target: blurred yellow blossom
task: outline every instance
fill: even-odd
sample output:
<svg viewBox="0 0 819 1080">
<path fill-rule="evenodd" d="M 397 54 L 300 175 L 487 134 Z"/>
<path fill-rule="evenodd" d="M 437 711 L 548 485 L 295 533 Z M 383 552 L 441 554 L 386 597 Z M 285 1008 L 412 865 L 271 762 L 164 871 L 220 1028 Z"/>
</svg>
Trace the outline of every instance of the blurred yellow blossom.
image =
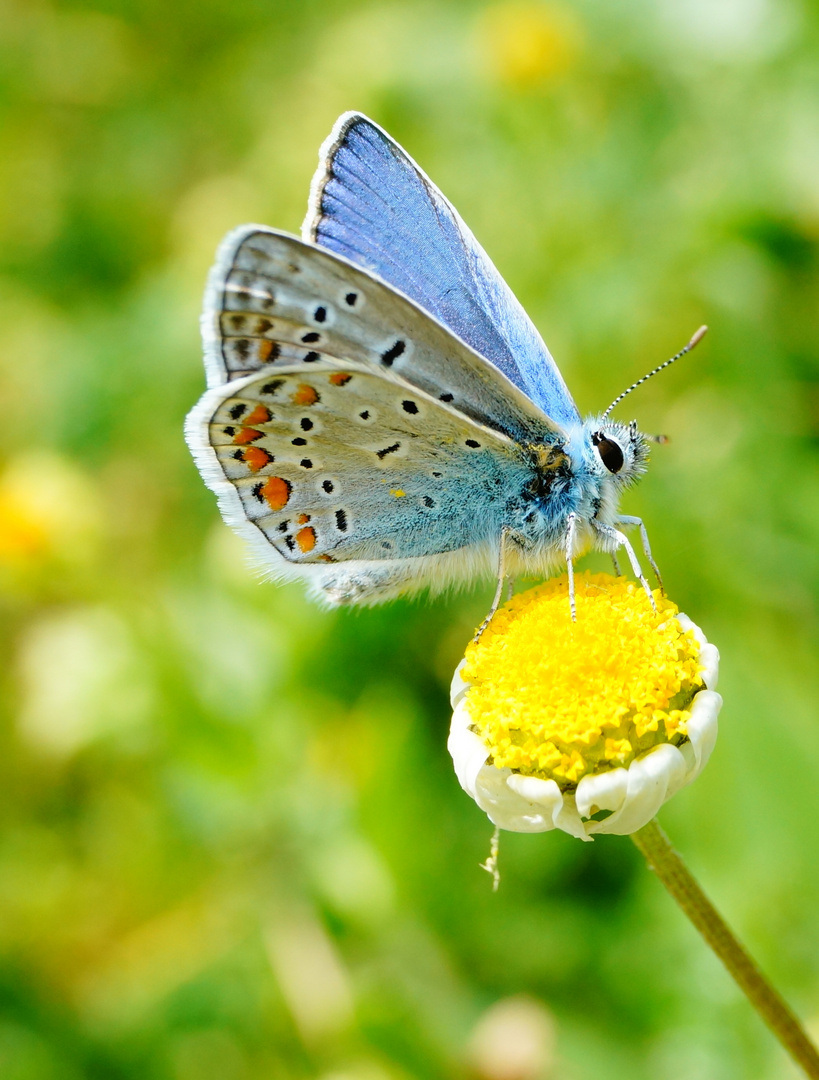
<svg viewBox="0 0 819 1080">
<path fill-rule="evenodd" d="M 94 549 L 101 521 L 96 490 L 85 474 L 66 458 L 48 450 L 21 454 L 7 462 L 0 474 L 0 569 L 12 574 L 40 566 L 53 560 L 59 563 L 80 561 Z"/>
<path fill-rule="evenodd" d="M 575 13 L 564 5 L 508 0 L 489 6 L 482 14 L 478 30 L 480 50 L 490 70 L 501 82 L 522 88 L 531 87 L 558 77 L 571 67 L 582 46 L 582 30 Z"/>
</svg>

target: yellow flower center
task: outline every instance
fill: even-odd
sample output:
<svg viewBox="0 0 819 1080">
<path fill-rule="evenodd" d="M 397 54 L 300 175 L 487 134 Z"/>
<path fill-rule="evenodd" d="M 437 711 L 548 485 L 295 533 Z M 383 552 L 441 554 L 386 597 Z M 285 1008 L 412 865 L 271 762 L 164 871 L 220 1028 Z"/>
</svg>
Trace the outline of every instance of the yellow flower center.
<svg viewBox="0 0 819 1080">
<path fill-rule="evenodd" d="M 493 765 L 556 781 L 561 790 L 572 789 L 585 775 L 628 766 L 634 758 L 661 742 L 679 745 L 686 740 L 690 701 L 702 684 L 698 642 L 691 631 L 684 631 L 675 617 L 679 609 L 657 590 L 655 613 L 640 585 L 605 574 L 584 573 L 575 577 L 577 620 L 571 621 L 566 575 L 512 598 L 495 616 L 478 642 L 468 646 L 462 676 L 470 686 L 466 700 L 473 728 L 486 744 Z"/>
</svg>

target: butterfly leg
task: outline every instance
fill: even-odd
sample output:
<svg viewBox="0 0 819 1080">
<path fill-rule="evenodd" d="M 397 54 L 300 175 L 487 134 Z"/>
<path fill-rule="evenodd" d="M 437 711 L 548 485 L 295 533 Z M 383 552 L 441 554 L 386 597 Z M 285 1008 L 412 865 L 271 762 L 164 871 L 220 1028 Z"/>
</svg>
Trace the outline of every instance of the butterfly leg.
<svg viewBox="0 0 819 1080">
<path fill-rule="evenodd" d="M 496 590 L 490 610 L 478 629 L 473 639 L 474 643 L 478 641 L 496 613 L 502 599 L 504 588 L 507 582 L 506 565 L 507 561 L 506 552 L 506 545 L 513 531 L 505 525 L 501 531 L 499 549 L 498 570 L 497 574 L 498 578 Z"/>
<path fill-rule="evenodd" d="M 619 524 L 626 526 L 639 526 L 642 546 L 645 555 L 652 568 L 661 591 L 664 592 L 662 578 L 658 567 L 652 555 L 646 528 L 642 520 L 635 516 L 625 515 L 621 515 L 618 519 Z"/>
<path fill-rule="evenodd" d="M 615 552 L 618 547 L 623 547 L 628 557 L 633 573 L 643 587 L 655 613 L 657 608 L 649 583 L 645 577 L 632 545 L 625 534 L 616 528 L 593 521 L 592 524 L 596 532 L 610 544 L 614 545 Z"/>
<path fill-rule="evenodd" d="M 569 596 L 571 617 L 572 621 L 576 621 L 576 610 L 574 576 L 574 550 L 577 516 L 575 512 L 570 512 L 567 519 L 565 546 L 565 554 L 567 566 Z"/>
<path fill-rule="evenodd" d="M 615 576 L 622 576 L 622 574 L 618 558 L 617 557 L 616 552 L 612 551 L 611 555 Z"/>
</svg>

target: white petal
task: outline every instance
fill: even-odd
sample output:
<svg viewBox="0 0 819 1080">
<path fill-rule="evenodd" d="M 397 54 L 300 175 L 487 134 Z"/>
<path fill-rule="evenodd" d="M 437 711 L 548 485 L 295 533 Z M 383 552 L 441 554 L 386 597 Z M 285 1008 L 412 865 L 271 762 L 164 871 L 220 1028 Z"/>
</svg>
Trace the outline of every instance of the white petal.
<svg viewBox="0 0 819 1080">
<path fill-rule="evenodd" d="M 556 782 L 532 776 L 526 776 L 514 773 L 506 779 L 507 786 L 516 794 L 525 800 L 545 807 L 552 813 L 562 806 L 563 796 Z"/>
<path fill-rule="evenodd" d="M 632 762 L 628 769 L 628 783 L 626 797 L 621 808 L 602 821 L 587 823 L 588 833 L 610 833 L 625 835 L 634 832 L 653 818 L 668 796 L 685 783 L 687 770 L 685 759 L 678 749 L 668 744 L 661 744 Z"/>
<path fill-rule="evenodd" d="M 471 720 L 465 703 L 462 699 L 453 711 L 447 747 L 452 758 L 457 777 L 463 789 L 474 798 L 476 798 L 477 778 L 487 759 L 488 753 L 486 746 L 477 734 L 470 729 Z"/>
<path fill-rule="evenodd" d="M 586 823 L 582 820 L 577 808 L 574 793 L 566 792 L 563 796 L 563 804 L 553 819 L 557 828 L 584 841 L 592 841 L 593 837 L 589 835 Z"/>
<path fill-rule="evenodd" d="M 716 690 L 718 679 L 720 654 L 716 646 L 707 642 L 701 649 L 700 657 L 700 661 L 703 666 L 702 676 L 705 687 L 709 690 Z"/>
<path fill-rule="evenodd" d="M 687 773 L 685 783 L 689 783 L 697 777 L 707 763 L 715 744 L 718 732 L 718 715 L 722 705 L 722 696 L 711 690 L 701 690 L 695 696 L 692 703 L 691 714 L 687 724 L 689 743 L 683 746 L 689 746 L 693 754 L 693 762 L 688 763 Z"/>
<path fill-rule="evenodd" d="M 683 612 L 678 612 L 676 619 L 684 631 L 692 631 L 694 636 L 701 648 L 707 642 L 704 634 L 700 627 L 696 624 Z"/>
<path fill-rule="evenodd" d="M 551 820 L 550 828 L 558 828 L 582 839 L 588 839 L 584 826 L 571 797 L 563 794 L 554 780 L 547 780 L 536 777 L 511 774 L 506 778 L 506 784 L 523 802 L 520 809 L 522 813 L 530 813 L 530 808 L 523 803 L 533 804 L 546 809 Z"/>
<path fill-rule="evenodd" d="M 675 617 L 684 631 L 691 630 L 700 647 L 700 661 L 704 668 L 702 676 L 706 689 L 715 690 L 717 685 L 719 664 L 719 653 L 716 647 L 708 642 L 701 628 L 686 615 L 681 612 Z"/>
<path fill-rule="evenodd" d="M 616 811 L 620 809 L 626 797 L 628 784 L 628 771 L 624 768 L 616 768 L 599 774 L 584 776 L 579 782 L 576 793 L 576 803 L 580 816 L 589 817 L 592 807 L 602 810 Z"/>
<path fill-rule="evenodd" d="M 466 664 L 466 659 L 464 657 L 456 668 L 451 682 L 450 693 L 450 699 L 453 710 L 464 697 L 469 688 L 470 684 L 464 680 L 461 673 Z"/>
<path fill-rule="evenodd" d="M 475 800 L 495 825 L 508 831 L 523 832 L 540 832 L 555 829 L 554 814 L 561 808 L 539 802 L 535 803 L 515 792 L 507 782 L 518 778 L 507 768 L 498 768 L 491 764 L 486 764 L 477 778 Z M 542 781 L 543 784 L 553 784 L 558 797 L 562 802 L 562 796 L 554 781 Z"/>
</svg>

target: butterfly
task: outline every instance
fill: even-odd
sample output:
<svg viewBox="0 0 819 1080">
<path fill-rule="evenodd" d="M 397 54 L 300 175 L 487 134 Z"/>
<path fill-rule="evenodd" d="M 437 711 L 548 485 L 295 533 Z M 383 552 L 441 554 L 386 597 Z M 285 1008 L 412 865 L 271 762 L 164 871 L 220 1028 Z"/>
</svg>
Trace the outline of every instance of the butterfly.
<svg viewBox="0 0 819 1080">
<path fill-rule="evenodd" d="M 426 586 L 436 590 L 496 569 L 499 584 L 490 618 L 507 578 L 516 573 L 546 574 L 561 564 L 568 566 L 574 616 L 573 560 L 592 547 L 615 555 L 621 547 L 653 604 L 652 594 L 625 528 L 639 528 L 643 550 L 659 579 L 643 522 L 618 512 L 619 495 L 646 469 L 649 437 L 608 417 L 624 393 L 602 414 L 583 420 L 547 347 L 511 291 L 451 204 L 405 151 L 379 126 L 359 112 L 340 117 L 320 151 L 301 238 L 260 225 L 242 225 L 224 238 L 206 287 L 202 324 L 208 389 L 186 420 L 186 440 L 206 483 L 216 494 L 223 517 L 246 541 L 272 578 L 305 580 L 312 595 L 332 605 L 376 603 Z"/>
</svg>

